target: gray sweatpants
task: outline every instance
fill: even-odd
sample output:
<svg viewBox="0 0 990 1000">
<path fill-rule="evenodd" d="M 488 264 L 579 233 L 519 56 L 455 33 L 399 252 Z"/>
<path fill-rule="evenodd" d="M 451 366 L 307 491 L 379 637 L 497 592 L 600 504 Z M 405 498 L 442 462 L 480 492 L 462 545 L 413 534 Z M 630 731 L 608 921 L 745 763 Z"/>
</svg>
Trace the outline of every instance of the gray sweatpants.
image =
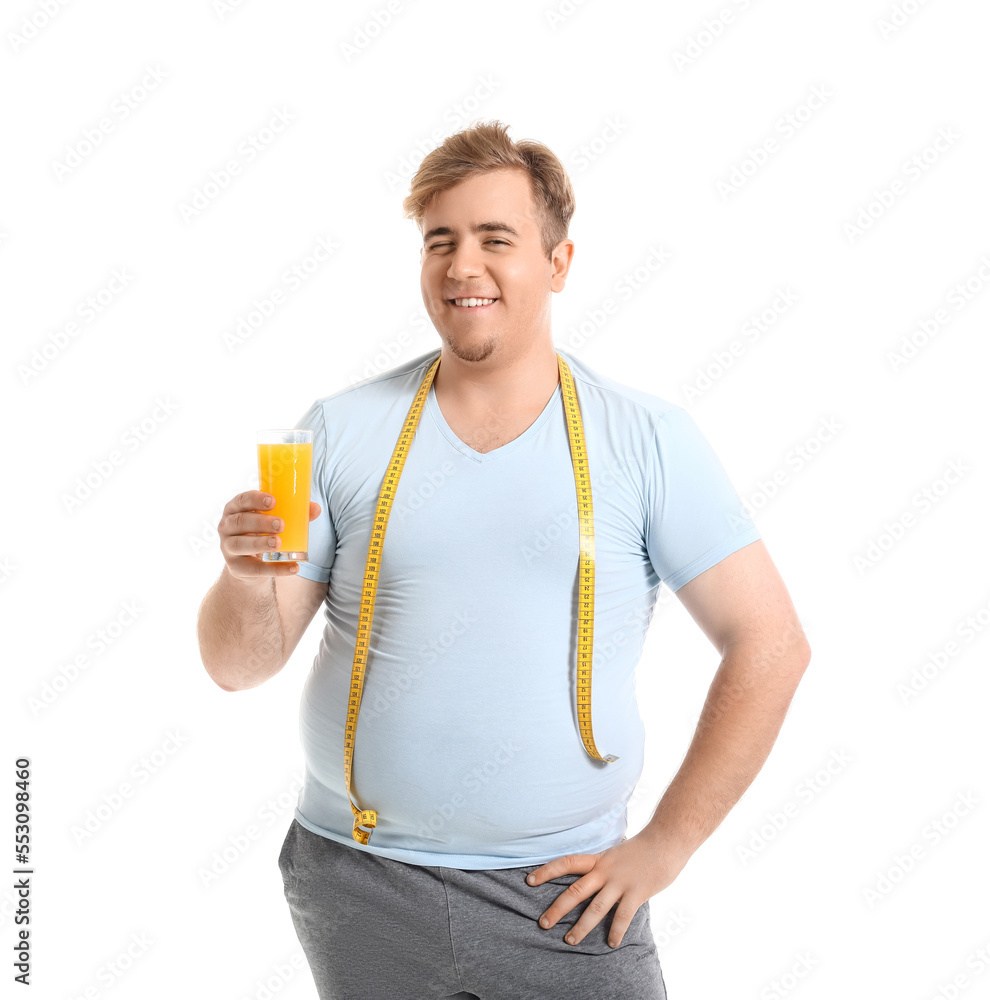
<svg viewBox="0 0 990 1000">
<path fill-rule="evenodd" d="M 666 1000 L 665 987 L 650 924 L 648 902 L 639 908 L 617 949 L 608 947 L 607 934 L 615 907 L 575 946 L 562 940 L 591 900 L 584 900 L 549 929 L 540 928 L 538 918 L 567 886 L 582 876 L 569 874 L 532 887 L 525 883 L 525 876 L 540 865 L 494 870 L 471 870 L 401 863 L 315 834 L 293 819 L 277 859 L 295 930 L 310 966 L 321 1000 L 601 1000 Z"/>
</svg>

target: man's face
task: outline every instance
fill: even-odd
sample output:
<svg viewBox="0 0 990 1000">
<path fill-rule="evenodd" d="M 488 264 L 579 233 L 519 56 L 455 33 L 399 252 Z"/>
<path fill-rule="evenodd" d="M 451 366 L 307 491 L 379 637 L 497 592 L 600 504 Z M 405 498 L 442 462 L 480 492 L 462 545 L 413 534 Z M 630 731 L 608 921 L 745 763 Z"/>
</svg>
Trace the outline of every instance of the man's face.
<svg viewBox="0 0 990 1000">
<path fill-rule="evenodd" d="M 424 214 L 421 285 L 424 303 L 433 323 L 447 348 L 464 361 L 481 362 L 493 355 L 508 360 L 525 352 L 538 337 L 550 338 L 550 293 L 562 290 L 574 247 L 569 239 L 558 244 L 552 261 L 547 259 L 541 246 L 540 217 L 532 197 L 529 174 L 517 167 L 475 174 L 439 195 Z M 467 299 L 496 300 L 483 306 L 462 304 Z"/>
</svg>

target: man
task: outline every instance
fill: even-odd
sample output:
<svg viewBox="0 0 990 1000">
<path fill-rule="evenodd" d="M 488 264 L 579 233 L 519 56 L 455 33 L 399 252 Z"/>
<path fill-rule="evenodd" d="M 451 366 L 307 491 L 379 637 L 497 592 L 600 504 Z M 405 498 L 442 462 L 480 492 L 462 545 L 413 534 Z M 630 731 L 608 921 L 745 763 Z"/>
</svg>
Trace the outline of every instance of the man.
<svg viewBox="0 0 990 1000">
<path fill-rule="evenodd" d="M 650 927 L 648 900 L 670 884 L 755 778 L 776 738 L 811 653 L 787 591 L 716 456 L 684 409 L 600 375 L 551 342 L 550 297 L 563 289 L 575 247 L 566 232 L 575 205 L 561 162 L 542 143 L 514 143 L 497 121 L 457 133 L 423 160 L 404 206 L 424 235 L 421 286 L 442 347 L 314 403 L 298 425 L 315 431 L 309 560 L 303 564 L 262 562 L 260 553 L 278 548 L 281 523 L 268 495 L 250 490 L 228 502 L 218 529 L 226 567 L 201 608 L 199 632 L 204 665 L 225 691 L 255 687 L 283 668 L 318 607 L 325 607 L 325 636 L 304 688 L 300 718 L 307 779 L 278 861 L 292 918 L 322 998 L 431 1000 L 442 997 L 656 1000 L 667 996 Z M 661 581 L 673 590 L 722 656 L 688 754 L 644 830 L 626 840 L 626 804 L 642 771 L 644 735 L 632 679 Z M 594 654 L 591 687 L 577 678 L 591 615 Z M 360 619 L 372 610 L 365 672 L 359 671 Z M 388 290 L 389 276 L 377 276 L 369 302 Z M 357 711 L 355 728 L 345 773 L 345 734 Z"/>
</svg>

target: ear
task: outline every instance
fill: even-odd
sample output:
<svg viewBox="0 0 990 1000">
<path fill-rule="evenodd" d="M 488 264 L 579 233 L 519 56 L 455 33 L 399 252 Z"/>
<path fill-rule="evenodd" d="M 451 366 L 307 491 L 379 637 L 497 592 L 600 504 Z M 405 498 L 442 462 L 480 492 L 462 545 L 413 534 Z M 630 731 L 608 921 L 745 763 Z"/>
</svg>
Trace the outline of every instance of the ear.
<svg viewBox="0 0 990 1000">
<path fill-rule="evenodd" d="M 572 240 L 566 239 L 559 242 L 554 250 L 551 262 L 552 268 L 550 286 L 552 291 L 559 292 L 564 289 L 567 275 L 572 261 L 575 246 Z"/>
</svg>

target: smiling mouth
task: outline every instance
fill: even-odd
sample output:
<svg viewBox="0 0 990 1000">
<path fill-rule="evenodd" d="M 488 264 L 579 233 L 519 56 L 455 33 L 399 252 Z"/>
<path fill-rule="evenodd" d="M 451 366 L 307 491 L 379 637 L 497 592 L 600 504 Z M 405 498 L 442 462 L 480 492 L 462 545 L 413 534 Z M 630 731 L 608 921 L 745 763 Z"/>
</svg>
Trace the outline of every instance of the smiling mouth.
<svg viewBox="0 0 990 1000">
<path fill-rule="evenodd" d="M 485 309 L 497 302 L 498 298 L 481 298 L 469 297 L 469 298 L 447 299 L 448 303 L 460 309 Z"/>
</svg>

